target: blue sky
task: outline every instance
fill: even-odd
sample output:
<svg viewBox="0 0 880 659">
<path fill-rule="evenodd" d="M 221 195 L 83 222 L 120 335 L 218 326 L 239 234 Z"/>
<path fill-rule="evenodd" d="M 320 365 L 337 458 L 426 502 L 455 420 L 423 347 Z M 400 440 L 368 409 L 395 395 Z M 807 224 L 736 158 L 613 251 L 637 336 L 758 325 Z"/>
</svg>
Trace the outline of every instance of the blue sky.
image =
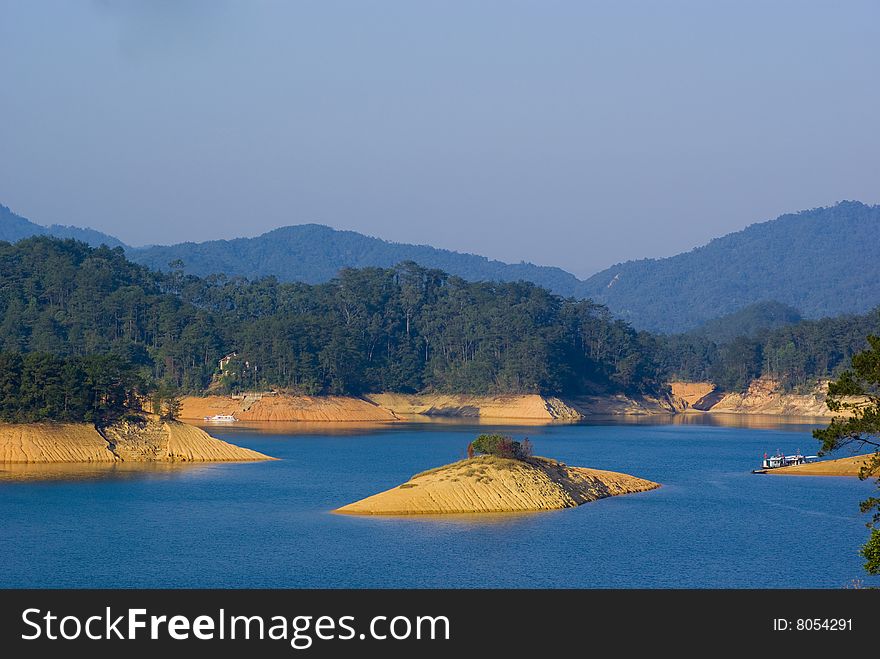
<svg viewBox="0 0 880 659">
<path fill-rule="evenodd" d="M 92 226 L 136 245 L 254 235 L 281 225 L 317 222 L 404 242 L 426 243 L 506 260 L 556 265 L 585 276 L 619 260 L 673 254 L 780 213 L 852 199 L 880 203 L 880 2 L 763 1 L 664 2 L 448 1 L 307 2 L 164 0 L 0 1 L 0 201 L 36 222 Z"/>
</svg>

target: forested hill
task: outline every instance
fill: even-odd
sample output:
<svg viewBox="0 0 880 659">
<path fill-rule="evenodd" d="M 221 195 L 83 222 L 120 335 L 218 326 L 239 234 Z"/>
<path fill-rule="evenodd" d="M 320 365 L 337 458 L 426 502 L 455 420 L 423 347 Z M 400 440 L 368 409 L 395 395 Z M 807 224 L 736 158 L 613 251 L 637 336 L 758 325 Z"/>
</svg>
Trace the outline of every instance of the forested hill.
<svg viewBox="0 0 880 659">
<path fill-rule="evenodd" d="M 733 313 L 717 318 L 708 321 L 696 329 L 689 332 L 693 335 L 705 338 L 719 344 L 727 343 L 739 337 L 755 337 L 764 331 L 795 324 L 803 320 L 798 310 L 778 302 L 772 301 L 766 301 L 753 304 Z"/>
<path fill-rule="evenodd" d="M 711 380 L 728 390 L 744 389 L 754 377 L 770 376 L 793 388 L 840 372 L 865 344 L 868 333 L 880 334 L 880 313 L 769 326 L 759 307 L 757 324 L 749 313 L 738 326 L 758 333 L 733 339 L 696 333 L 666 336 L 637 332 L 595 303 L 561 298 L 530 283 L 474 283 L 408 262 L 389 268 L 345 269 L 333 280 L 318 285 L 219 277 L 201 278 L 179 272 L 159 273 L 127 260 L 123 248 L 92 248 L 84 243 L 40 236 L 0 246 L 0 392 L 18 391 L 18 398 L 0 400 L 0 418 L 63 418 L 108 400 L 122 400 L 160 385 L 198 392 L 213 384 L 228 392 L 272 387 L 300 393 L 360 394 L 369 392 L 528 393 L 571 395 L 623 392 L 662 393 L 667 379 Z M 772 317 L 788 318 L 791 310 L 769 304 Z M 221 377 L 217 360 L 235 353 Z"/>
<path fill-rule="evenodd" d="M 123 246 L 122 242 L 111 236 L 92 229 L 60 225 L 43 226 L 36 224 L 25 218 L 18 215 L 0 203 L 0 241 L 14 242 L 31 236 L 44 235 L 64 239 L 68 238 L 82 241 L 94 247 L 105 244 L 111 247 Z"/>
<path fill-rule="evenodd" d="M 439 269 L 470 281 L 530 281 L 563 296 L 574 295 L 581 282 L 573 275 L 559 268 L 540 266 L 527 263 L 509 264 L 481 256 L 434 248 L 429 246 L 395 243 L 349 231 L 342 231 L 318 224 L 307 224 L 280 228 L 256 237 L 151 247 L 129 251 L 133 260 L 158 270 L 167 270 L 170 262 L 181 259 L 186 272 L 200 276 L 221 273 L 253 279 L 272 275 L 283 281 L 300 281 L 308 283 L 321 283 L 331 280 L 342 268 L 391 267 L 403 261 L 413 261 L 424 267 Z"/>
<path fill-rule="evenodd" d="M 808 320 L 760 330 L 752 335 L 730 338 L 723 335 L 720 343 L 697 332 L 656 337 L 657 359 L 669 380 L 711 381 L 725 391 L 744 391 L 755 378 L 768 377 L 780 383 L 786 388 L 811 390 L 818 380 L 837 376 L 850 365 L 852 356 L 868 347 L 867 335 L 880 335 L 880 307 L 863 315 L 845 315 L 817 320 Z"/>
<path fill-rule="evenodd" d="M 704 246 L 670 258 L 633 261 L 616 265 L 589 278 L 580 289 L 580 294 L 608 306 L 612 311 L 638 328 L 664 332 L 687 331 L 707 321 L 763 300 L 775 300 L 795 308 L 809 319 L 870 310 L 880 302 L 880 208 L 856 202 L 842 202 L 832 207 L 815 209 L 782 216 L 714 240 Z"/>
<path fill-rule="evenodd" d="M 94 230 L 56 225 L 47 227 L 36 224 L 0 205 L 0 240 L 12 242 L 35 235 L 77 239 L 96 247 L 102 244 L 124 247 L 130 259 L 156 270 L 169 270 L 169 262 L 182 261 L 185 272 L 203 277 L 217 273 L 254 279 L 266 276 L 289 282 L 324 283 L 335 277 L 342 268 L 389 267 L 405 261 L 413 261 L 427 268 L 436 268 L 470 281 L 531 281 L 559 295 L 575 296 L 582 282 L 573 275 L 559 268 L 533 265 L 529 263 L 510 264 L 480 256 L 420 245 L 395 243 L 350 231 L 340 231 L 316 223 L 283 227 L 255 237 L 137 248 L 124 245 L 120 240 Z"/>
<path fill-rule="evenodd" d="M 670 258 L 627 262 L 608 269 L 583 282 L 562 269 L 526 264 L 507 264 L 480 256 L 416 245 L 400 244 L 315 224 L 283 227 L 257 237 L 139 248 L 125 247 L 128 258 L 156 270 L 169 271 L 171 262 L 183 263 L 183 272 L 203 277 L 215 274 L 256 278 L 272 276 L 283 282 L 323 283 L 332 280 L 342 268 L 388 267 L 409 260 L 429 269 L 438 269 L 469 281 L 530 281 L 561 296 L 595 300 L 638 329 L 667 333 L 687 332 L 721 316 L 735 313 L 762 301 L 774 300 L 812 319 L 867 311 L 880 303 L 880 207 L 843 201 L 835 206 L 786 215 L 717 239 L 704 246 Z M 122 246 L 119 240 L 93 230 L 61 226 L 41 227 L 0 206 L 0 239 L 14 241 L 34 234 L 76 238 L 92 245 Z M 738 317 L 732 321 L 749 323 L 756 318 Z M 728 328 L 719 330 L 729 336 L 739 333 Z"/>
<path fill-rule="evenodd" d="M 35 237 L 14 244 L 0 243 L 0 351 L 12 354 L 39 354 L 66 357 L 114 354 L 141 369 L 145 378 L 169 383 L 191 391 L 203 390 L 218 373 L 218 359 L 236 352 L 221 384 L 231 390 L 273 387 L 309 393 L 354 394 L 379 391 L 413 392 L 423 390 L 470 393 L 577 393 L 611 391 L 658 391 L 663 384 L 643 337 L 602 308 L 587 301 L 564 300 L 530 283 L 474 283 L 408 262 L 392 268 L 347 269 L 325 284 L 281 283 L 271 278 L 254 281 L 155 272 L 128 260 L 122 248 L 91 248 L 81 242 Z"/>
</svg>

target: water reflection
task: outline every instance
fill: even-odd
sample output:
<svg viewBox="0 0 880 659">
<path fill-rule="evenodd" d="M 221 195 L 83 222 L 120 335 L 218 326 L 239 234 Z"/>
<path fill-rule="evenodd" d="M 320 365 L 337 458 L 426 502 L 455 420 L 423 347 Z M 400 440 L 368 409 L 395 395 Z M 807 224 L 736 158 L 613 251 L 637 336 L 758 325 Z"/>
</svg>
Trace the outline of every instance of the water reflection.
<svg viewBox="0 0 880 659">
<path fill-rule="evenodd" d="M 268 435 L 324 435 L 341 436 L 369 434 L 378 431 L 391 429 L 400 426 L 400 422 L 391 421 L 383 422 L 324 422 L 302 421 L 254 421 L 248 420 L 231 423 L 187 422 L 200 428 L 215 437 L 224 438 L 229 436 L 245 434 Z"/>
<path fill-rule="evenodd" d="M 690 411 L 682 414 L 593 416 L 582 422 L 591 425 L 623 424 L 628 425 L 670 425 L 707 426 L 756 429 L 802 431 L 804 426 L 813 427 L 826 427 L 831 419 L 826 417 L 792 416 Z"/>
<path fill-rule="evenodd" d="M 243 432 L 247 433 L 277 435 L 281 434 L 336 435 L 351 435 L 380 430 L 386 430 L 401 427 L 413 428 L 421 426 L 548 426 L 583 424 L 585 420 L 557 420 L 493 417 L 467 417 L 433 416 L 414 414 L 398 414 L 399 420 L 383 421 L 354 421 L 344 422 L 322 421 L 264 421 L 240 420 L 233 423 L 210 422 L 191 420 L 186 421 L 213 435 Z M 665 419 L 665 415 L 660 416 Z"/>
<path fill-rule="evenodd" d="M 516 511 L 492 513 L 483 512 L 465 513 L 419 514 L 398 514 L 364 515 L 330 512 L 340 517 L 376 523 L 398 524 L 402 522 L 416 524 L 421 522 L 432 526 L 443 525 L 465 529 L 471 527 L 483 529 L 487 526 L 501 527 L 514 526 L 540 516 L 561 512 L 566 509 L 558 510 L 524 511 Z"/>
<path fill-rule="evenodd" d="M 506 425 L 521 426 L 539 426 L 576 425 L 584 422 L 580 419 L 537 419 L 531 418 L 481 417 L 477 416 L 469 417 L 457 417 L 438 415 L 398 414 L 402 422 L 432 425 L 473 425 L 502 426 Z"/>
<path fill-rule="evenodd" d="M 269 421 L 240 421 L 230 424 L 193 423 L 215 436 L 222 437 L 243 434 L 290 436 L 305 435 L 353 436 L 368 434 L 378 431 L 400 430 L 439 429 L 446 427 L 531 427 L 633 425 L 707 426 L 754 429 L 803 431 L 807 428 L 824 427 L 830 422 L 830 418 L 727 413 L 688 412 L 679 414 L 622 415 L 592 415 L 579 420 L 546 420 L 511 418 L 450 417 L 418 415 L 403 415 L 399 421 L 369 422 L 291 422 Z"/>
<path fill-rule="evenodd" d="M 0 482 L 61 481 L 87 481 L 153 479 L 166 479 L 175 477 L 183 473 L 194 474 L 208 470 L 214 465 L 210 463 L 119 463 L 65 463 L 45 464 L 23 463 L 0 463 Z"/>
<path fill-rule="evenodd" d="M 409 433 L 421 431 L 442 432 L 444 428 L 461 430 L 468 427 L 498 427 L 501 432 L 512 432 L 506 428 L 521 427 L 530 434 L 543 435 L 541 428 L 548 430 L 562 426 L 706 426 L 803 432 L 827 425 L 829 419 L 820 417 L 783 417 L 779 416 L 713 413 L 687 413 L 672 415 L 625 415 L 605 416 L 595 415 L 574 423 L 567 421 L 542 421 L 518 419 L 429 417 L 417 415 L 395 422 L 237 422 L 233 424 L 196 424 L 214 436 L 236 444 L 236 437 L 253 436 L 279 443 L 311 437 L 366 437 L 382 431 Z M 86 463 L 30 464 L 0 463 L 0 482 L 128 480 L 141 479 L 167 479 L 204 472 L 228 463 L 120 463 Z M 441 518 L 447 522 L 466 525 L 476 521 L 469 515 L 451 517 L 445 515 Z M 498 522 L 509 523 L 512 518 L 510 513 L 498 515 Z M 491 520 L 481 515 L 480 524 Z M 419 514 L 418 519 L 424 520 L 428 518 Z"/>
</svg>

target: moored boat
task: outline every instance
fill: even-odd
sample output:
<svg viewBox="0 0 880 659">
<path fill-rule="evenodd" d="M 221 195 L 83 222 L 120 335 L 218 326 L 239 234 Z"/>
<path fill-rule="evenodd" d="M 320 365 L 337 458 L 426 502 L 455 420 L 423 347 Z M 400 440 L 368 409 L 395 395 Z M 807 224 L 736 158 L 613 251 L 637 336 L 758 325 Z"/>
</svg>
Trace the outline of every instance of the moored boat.
<svg viewBox="0 0 880 659">
<path fill-rule="evenodd" d="M 804 464 L 817 461 L 819 456 L 814 455 L 810 456 L 804 456 L 801 453 L 799 448 L 794 455 L 785 455 L 779 449 L 775 454 L 771 456 L 766 453 L 764 454 L 761 468 L 753 470 L 753 473 L 764 473 L 769 470 L 784 467 Z"/>
<path fill-rule="evenodd" d="M 214 422 L 233 422 L 237 421 L 234 415 L 222 414 L 218 414 L 216 415 L 203 417 L 205 421 Z"/>
</svg>

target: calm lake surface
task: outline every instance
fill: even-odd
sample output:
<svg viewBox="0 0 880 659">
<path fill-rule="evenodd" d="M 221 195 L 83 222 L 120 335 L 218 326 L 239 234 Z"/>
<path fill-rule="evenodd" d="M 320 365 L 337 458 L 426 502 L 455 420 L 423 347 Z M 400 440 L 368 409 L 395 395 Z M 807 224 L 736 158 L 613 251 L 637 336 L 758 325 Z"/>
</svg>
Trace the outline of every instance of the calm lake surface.
<svg viewBox="0 0 880 659">
<path fill-rule="evenodd" d="M 868 535 L 857 503 L 872 492 L 874 484 L 853 478 L 750 475 L 765 451 L 816 451 L 809 425 L 767 423 L 758 428 L 703 425 L 699 416 L 687 424 L 608 421 L 587 424 L 520 427 L 443 423 L 364 427 L 270 425 L 213 427 L 213 435 L 282 459 L 274 462 L 130 470 L 99 469 L 75 474 L 57 470 L 49 480 L 28 479 L 29 472 L 9 474 L 19 480 L 0 480 L 0 587 L 686 587 L 844 587 L 854 579 L 880 587 L 880 579 L 865 578 L 858 549 Z M 495 430 L 532 439 L 536 452 L 571 464 L 626 472 L 663 483 L 660 490 L 602 500 L 568 510 L 520 515 L 390 518 L 366 518 L 330 514 L 331 509 L 404 482 L 414 473 L 462 458 L 467 444 L 477 433 Z"/>
</svg>

